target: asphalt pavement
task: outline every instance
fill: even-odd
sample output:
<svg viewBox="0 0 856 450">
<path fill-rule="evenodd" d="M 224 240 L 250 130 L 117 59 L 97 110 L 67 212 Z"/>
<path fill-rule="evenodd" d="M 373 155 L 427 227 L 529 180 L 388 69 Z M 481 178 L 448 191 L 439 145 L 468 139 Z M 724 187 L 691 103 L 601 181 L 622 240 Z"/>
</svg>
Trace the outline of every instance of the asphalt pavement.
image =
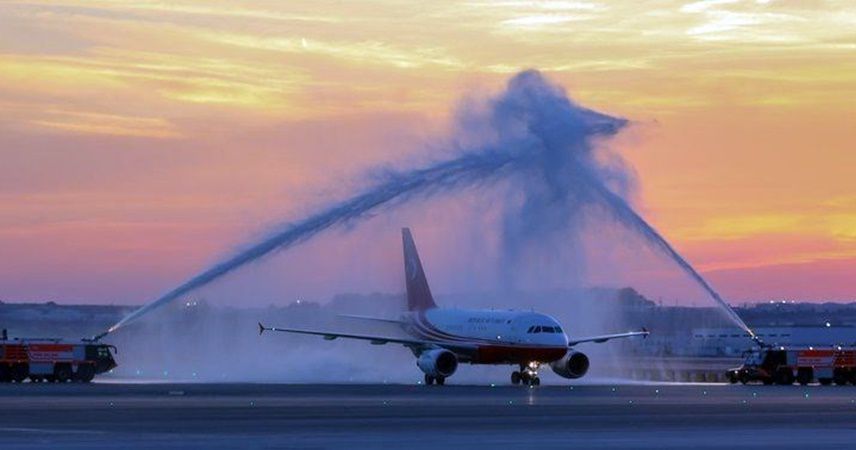
<svg viewBox="0 0 856 450">
<path fill-rule="evenodd" d="M 518 386 L 320 385 L 238 384 L 135 384 L 95 383 L 90 385 L 0 384 L 0 449 L 200 448 L 305 449 L 344 448 L 598 448 L 680 449 L 766 448 L 789 449 L 856 448 L 856 387 L 831 386 L 631 385 L 540 386 L 532 389 Z"/>
</svg>

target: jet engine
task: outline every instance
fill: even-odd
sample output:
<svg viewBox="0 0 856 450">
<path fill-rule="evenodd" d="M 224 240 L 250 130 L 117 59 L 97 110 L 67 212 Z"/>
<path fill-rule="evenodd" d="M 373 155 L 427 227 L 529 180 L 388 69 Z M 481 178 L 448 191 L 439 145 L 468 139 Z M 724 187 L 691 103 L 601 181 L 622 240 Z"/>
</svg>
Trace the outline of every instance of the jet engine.
<svg viewBox="0 0 856 450">
<path fill-rule="evenodd" d="M 417 360 L 417 365 L 426 375 L 434 377 L 449 377 L 454 373 L 458 365 L 458 360 L 455 354 L 449 350 L 441 349 L 433 349 L 421 353 Z"/>
<path fill-rule="evenodd" d="M 585 354 L 576 351 L 570 350 L 564 357 L 549 364 L 553 371 L 557 374 L 565 378 L 574 379 L 580 378 L 586 374 L 590 365 L 589 359 Z"/>
</svg>

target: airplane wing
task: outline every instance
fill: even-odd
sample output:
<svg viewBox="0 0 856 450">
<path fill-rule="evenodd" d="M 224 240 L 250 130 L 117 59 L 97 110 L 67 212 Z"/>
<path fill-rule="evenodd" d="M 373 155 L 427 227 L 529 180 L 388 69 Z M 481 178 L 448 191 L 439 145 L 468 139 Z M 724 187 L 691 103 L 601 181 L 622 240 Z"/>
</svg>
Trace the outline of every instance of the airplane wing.
<svg viewBox="0 0 856 450">
<path fill-rule="evenodd" d="M 603 343 L 613 339 L 640 336 L 647 337 L 650 333 L 647 329 L 643 328 L 642 330 L 638 331 L 622 333 L 604 335 L 572 339 L 569 340 L 569 347 L 582 343 L 590 342 Z"/>
<path fill-rule="evenodd" d="M 321 336 L 326 340 L 333 340 L 339 338 L 344 338 L 361 340 L 365 340 L 375 345 L 383 345 L 387 343 L 392 343 L 401 344 L 410 347 L 427 347 L 444 346 L 443 343 L 424 340 L 375 335 L 345 333 L 326 331 L 302 329 L 295 328 L 267 327 L 259 323 L 259 332 L 260 336 L 264 331 L 286 332 L 291 333 L 315 335 Z"/>
<path fill-rule="evenodd" d="M 386 318 L 375 317 L 371 316 L 357 315 L 344 314 L 340 314 L 337 316 L 345 318 L 372 321 L 399 324 L 403 324 L 406 323 L 402 320 Z"/>
</svg>

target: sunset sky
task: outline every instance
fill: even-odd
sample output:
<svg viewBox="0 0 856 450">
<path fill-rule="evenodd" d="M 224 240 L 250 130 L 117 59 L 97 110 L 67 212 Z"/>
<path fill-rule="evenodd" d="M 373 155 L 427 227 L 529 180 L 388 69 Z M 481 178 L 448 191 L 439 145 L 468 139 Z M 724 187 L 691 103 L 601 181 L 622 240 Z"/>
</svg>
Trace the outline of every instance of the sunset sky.
<svg viewBox="0 0 856 450">
<path fill-rule="evenodd" d="M 635 170 L 639 188 L 634 204 L 732 303 L 773 299 L 856 300 L 856 3 L 851 1 L 796 0 L 671 2 L 667 1 L 392 1 L 84 0 L 28 1 L 4 0 L 0 2 L 0 300 L 117 303 L 144 303 L 275 224 L 293 219 L 322 199 L 347 191 L 344 184 L 375 164 L 416 157 L 422 144 L 444 130 L 460 97 L 497 91 L 517 70 L 538 68 L 584 106 L 630 119 L 634 125 L 613 143 Z M 649 296 L 679 295 L 647 288 Z"/>
</svg>

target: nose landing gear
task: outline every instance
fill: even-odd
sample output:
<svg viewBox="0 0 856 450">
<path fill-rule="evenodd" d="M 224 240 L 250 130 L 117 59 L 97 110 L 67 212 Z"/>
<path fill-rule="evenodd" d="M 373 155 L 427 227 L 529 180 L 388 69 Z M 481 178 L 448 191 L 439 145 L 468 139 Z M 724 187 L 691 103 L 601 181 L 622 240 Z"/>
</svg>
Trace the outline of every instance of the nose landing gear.
<svg viewBox="0 0 856 450">
<path fill-rule="evenodd" d="M 527 366 L 521 365 L 519 371 L 512 372 L 511 377 L 511 381 L 513 385 L 524 384 L 530 386 L 536 386 L 540 385 L 540 379 L 537 373 L 539 366 L 538 362 L 530 362 Z"/>
</svg>

